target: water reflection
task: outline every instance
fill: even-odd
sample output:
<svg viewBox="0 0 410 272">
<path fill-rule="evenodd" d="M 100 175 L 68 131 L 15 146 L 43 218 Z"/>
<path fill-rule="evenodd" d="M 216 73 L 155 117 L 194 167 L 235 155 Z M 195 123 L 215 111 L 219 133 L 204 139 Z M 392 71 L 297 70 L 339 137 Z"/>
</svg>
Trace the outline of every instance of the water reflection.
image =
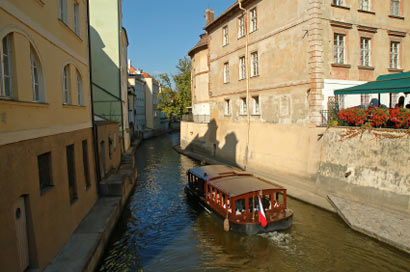
<svg viewBox="0 0 410 272">
<path fill-rule="evenodd" d="M 189 203 L 182 191 L 186 183 L 185 172 L 198 163 L 173 151 L 170 147 L 178 143 L 179 135 L 173 134 L 144 142 L 136 156 L 139 175 L 135 190 L 114 233 L 99 271 L 234 271 L 238 270 L 253 271 L 408 271 L 409 264 L 408 255 L 351 230 L 343 222 L 338 216 L 292 199 L 288 199 L 288 204 L 295 212 L 293 227 L 287 231 L 251 236 L 224 232 L 222 220 Z"/>
</svg>

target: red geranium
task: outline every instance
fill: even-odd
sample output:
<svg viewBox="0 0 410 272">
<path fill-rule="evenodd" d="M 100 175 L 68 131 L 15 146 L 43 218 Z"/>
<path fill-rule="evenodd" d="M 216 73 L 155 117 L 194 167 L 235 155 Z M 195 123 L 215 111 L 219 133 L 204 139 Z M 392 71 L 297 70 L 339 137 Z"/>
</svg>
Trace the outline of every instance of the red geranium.
<svg viewBox="0 0 410 272">
<path fill-rule="evenodd" d="M 390 110 L 390 117 L 391 121 L 395 124 L 396 128 L 405 128 L 409 127 L 410 123 L 410 111 L 409 109 L 401 108 L 395 108 Z"/>
</svg>

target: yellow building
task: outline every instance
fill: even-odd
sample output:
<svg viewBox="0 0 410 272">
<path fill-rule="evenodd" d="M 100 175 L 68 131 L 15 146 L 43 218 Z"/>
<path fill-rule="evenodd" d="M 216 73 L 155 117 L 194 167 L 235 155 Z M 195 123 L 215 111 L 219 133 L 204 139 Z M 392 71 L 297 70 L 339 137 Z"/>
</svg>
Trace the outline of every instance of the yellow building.
<svg viewBox="0 0 410 272">
<path fill-rule="evenodd" d="M 29 267 L 43 269 L 58 252 L 93 205 L 97 199 L 92 128 L 88 46 L 87 0 L 70 0 L 48 1 L 2 0 L 0 6 L 1 69 L 0 118 L 0 215 L 1 219 L 0 240 L 1 253 L 0 260 L 3 271 L 22 271 Z"/>
</svg>

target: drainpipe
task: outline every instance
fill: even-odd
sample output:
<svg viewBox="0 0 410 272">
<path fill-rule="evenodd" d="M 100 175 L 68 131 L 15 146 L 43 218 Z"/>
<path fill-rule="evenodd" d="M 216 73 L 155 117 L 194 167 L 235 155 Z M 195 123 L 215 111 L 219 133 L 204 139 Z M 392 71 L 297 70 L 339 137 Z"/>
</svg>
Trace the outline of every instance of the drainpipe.
<svg viewBox="0 0 410 272">
<path fill-rule="evenodd" d="M 247 11 L 246 9 L 242 7 L 242 1 L 244 0 L 238 0 L 239 8 L 241 10 L 244 12 L 244 23 L 246 34 L 246 40 L 245 44 L 246 52 L 245 58 L 246 66 L 245 72 L 246 76 L 246 95 L 247 117 L 247 133 L 246 144 L 244 160 L 244 169 L 246 170 L 247 166 L 249 149 L 250 127 L 250 122 L 249 93 L 249 61 L 248 38 L 247 17 Z"/>
</svg>

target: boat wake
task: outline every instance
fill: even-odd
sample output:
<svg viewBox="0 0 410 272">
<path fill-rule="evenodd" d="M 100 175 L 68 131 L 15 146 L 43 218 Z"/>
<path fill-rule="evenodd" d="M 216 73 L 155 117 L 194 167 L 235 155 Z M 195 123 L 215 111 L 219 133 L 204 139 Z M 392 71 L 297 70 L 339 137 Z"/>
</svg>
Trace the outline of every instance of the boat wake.
<svg viewBox="0 0 410 272">
<path fill-rule="evenodd" d="M 290 249 L 291 251 L 291 242 L 293 239 L 294 238 L 290 235 L 291 234 L 274 231 L 274 232 L 259 234 L 258 235 L 263 237 L 269 240 L 273 243 L 280 248 L 286 249 Z"/>
</svg>

